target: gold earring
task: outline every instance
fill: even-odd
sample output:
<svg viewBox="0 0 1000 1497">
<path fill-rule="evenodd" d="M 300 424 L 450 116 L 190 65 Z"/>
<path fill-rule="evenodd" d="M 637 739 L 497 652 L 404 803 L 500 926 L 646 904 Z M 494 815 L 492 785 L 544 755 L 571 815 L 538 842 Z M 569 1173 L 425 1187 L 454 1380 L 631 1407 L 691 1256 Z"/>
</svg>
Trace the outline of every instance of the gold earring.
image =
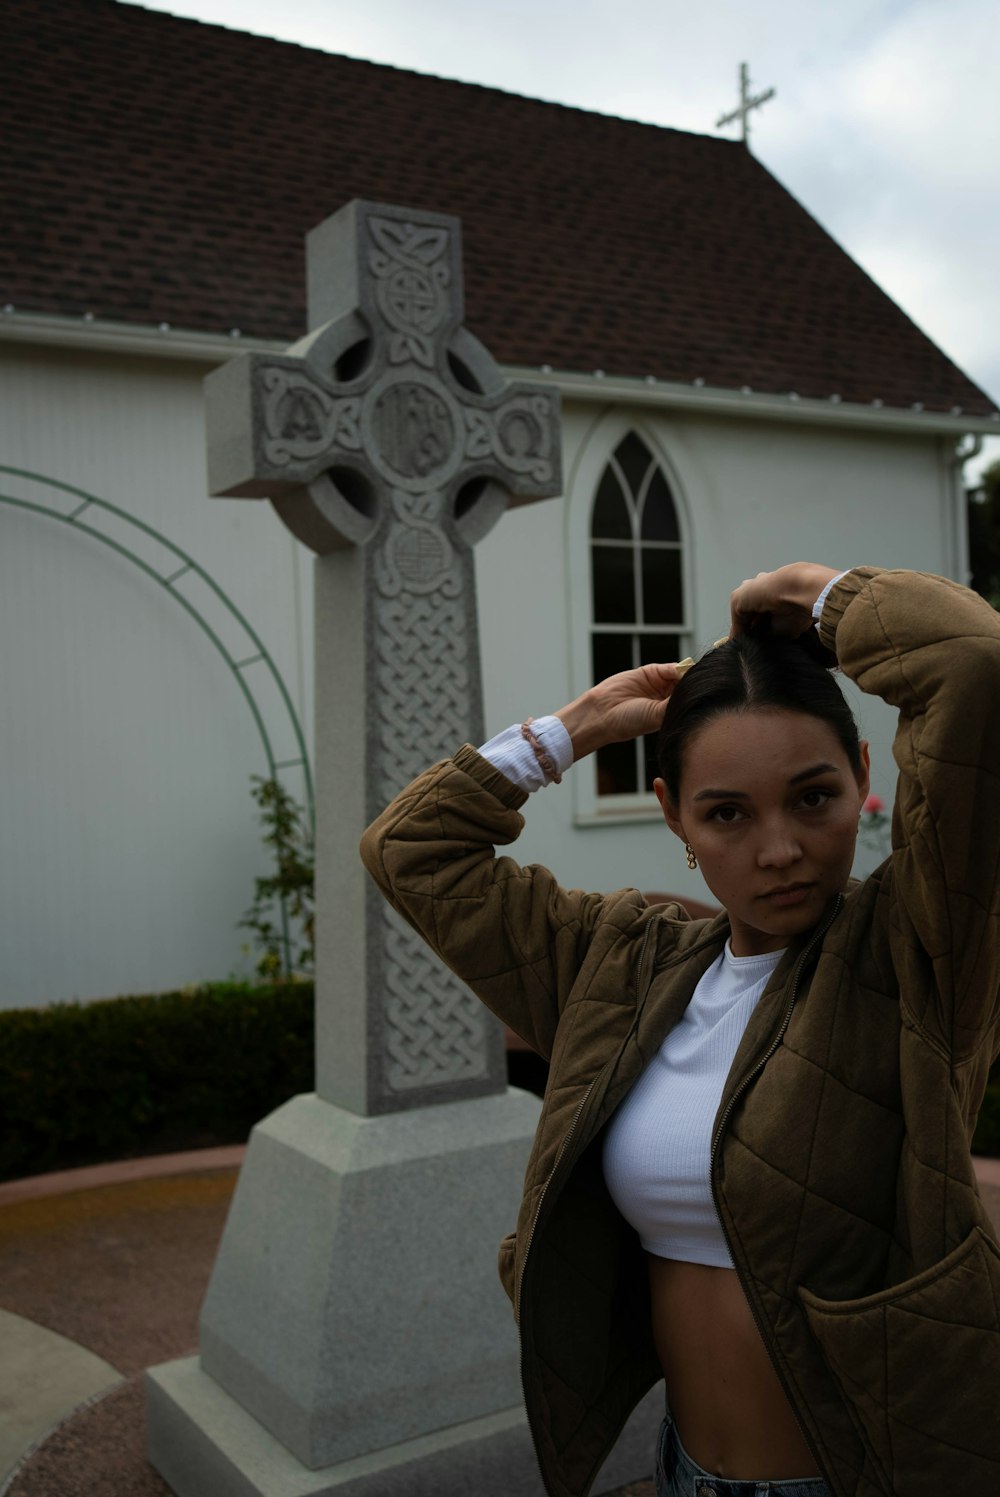
<svg viewBox="0 0 1000 1497">
<path fill-rule="evenodd" d="M 685 848 L 687 861 L 687 865 L 690 870 L 695 870 L 698 866 L 695 852 L 689 843 L 685 843 Z"/>
</svg>

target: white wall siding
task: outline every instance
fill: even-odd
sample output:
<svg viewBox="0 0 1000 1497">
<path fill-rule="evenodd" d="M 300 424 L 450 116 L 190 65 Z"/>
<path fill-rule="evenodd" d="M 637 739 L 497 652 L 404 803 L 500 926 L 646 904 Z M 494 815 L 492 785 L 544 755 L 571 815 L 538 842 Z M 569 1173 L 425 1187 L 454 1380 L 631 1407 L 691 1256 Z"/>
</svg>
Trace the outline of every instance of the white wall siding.
<svg viewBox="0 0 1000 1497">
<path fill-rule="evenodd" d="M 250 969 L 238 920 L 251 900 L 254 875 L 268 870 L 249 793 L 249 776 L 267 771 L 258 731 L 231 671 L 178 602 L 128 560 L 56 520 L 0 506 L 0 1007 L 172 987 Z M 687 527 L 694 638 L 704 648 L 726 628 L 728 591 L 744 576 L 802 556 L 844 566 L 862 560 L 948 572 L 956 555 L 946 445 L 932 437 L 568 403 L 564 411 L 565 497 L 512 509 L 476 550 L 487 731 L 559 707 L 585 685 L 589 574 L 585 543 L 594 484 L 615 442 L 633 423 L 666 464 Z M 194 556 L 250 621 L 275 659 L 312 741 L 312 556 L 287 533 L 266 502 L 210 500 L 206 492 L 201 365 L 5 344 L 0 352 L 0 460 L 88 490 L 144 521 Z M 567 881 L 601 890 L 627 884 L 709 896 L 657 816 L 582 818 L 573 779 L 592 771 L 583 764 L 532 803 L 518 857 L 547 862 Z M 862 699 L 860 716 L 874 747 L 874 787 L 888 798 L 893 782 L 890 711 Z M 247 668 L 279 760 L 297 753 L 283 707 L 260 664 Z M 190 575 L 177 583 L 238 655 L 242 632 Z M 177 568 L 160 545 L 89 511 L 87 518 L 139 552 L 161 575 Z M 0 475 L 0 492 L 71 508 L 54 490 Z M 301 778 L 285 780 L 301 796 Z"/>
<path fill-rule="evenodd" d="M 250 775 L 268 773 L 261 739 L 235 677 L 211 643 L 176 600 L 141 570 L 94 539 L 59 521 L 0 504 L 0 763 L 6 792 L 0 802 L 0 1007 L 159 989 L 249 969 L 236 923 L 252 899 L 254 874 L 268 871 L 250 795 Z M 10 350 L 0 365 L 0 461 L 84 488 L 134 514 L 193 555 L 243 612 L 271 651 L 309 731 L 311 658 L 311 558 L 287 533 L 267 504 L 207 499 L 200 367 Z M 289 719 L 261 664 L 246 669 L 279 760 L 297 755 Z M 246 636 L 204 585 L 190 574 L 177 584 L 239 659 L 247 657 Z M 180 565 L 156 542 L 92 509 L 85 517 L 165 575 Z M 70 510 L 56 489 L 0 475 L 0 492 Z M 301 780 L 291 773 L 287 783 L 301 794 Z"/>
</svg>

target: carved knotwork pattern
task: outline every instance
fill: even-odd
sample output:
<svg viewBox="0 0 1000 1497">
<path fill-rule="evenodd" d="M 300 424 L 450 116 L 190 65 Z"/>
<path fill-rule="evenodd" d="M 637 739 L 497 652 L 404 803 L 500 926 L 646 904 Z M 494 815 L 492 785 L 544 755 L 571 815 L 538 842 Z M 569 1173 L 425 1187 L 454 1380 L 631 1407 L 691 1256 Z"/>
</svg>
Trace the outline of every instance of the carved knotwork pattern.
<svg viewBox="0 0 1000 1497">
<path fill-rule="evenodd" d="M 467 650 L 467 609 L 459 574 L 449 575 L 452 591 L 416 595 L 405 592 L 376 601 L 377 663 L 375 689 L 378 729 L 378 766 L 379 798 L 386 804 L 429 763 L 450 754 L 469 735 L 471 712 Z"/>
<path fill-rule="evenodd" d="M 372 242 L 367 261 L 374 278 L 375 299 L 388 328 L 386 355 L 391 366 L 412 361 L 428 370 L 435 367 L 435 336 L 447 316 L 451 273 L 449 263 L 449 233 L 443 228 L 371 216 L 367 223 Z"/>
<path fill-rule="evenodd" d="M 460 570 L 456 565 L 454 549 L 440 523 L 444 498 L 440 493 L 409 494 L 400 490 L 391 490 L 388 500 L 396 523 L 390 523 L 374 563 L 374 575 L 377 592 L 385 597 L 396 597 L 404 592 L 427 595 L 440 592 L 449 597 L 457 596 L 462 587 Z"/>
<path fill-rule="evenodd" d="M 485 1074 L 484 1014 L 477 1000 L 432 955 L 424 943 L 388 905 L 383 907 L 386 994 L 385 1015 L 384 1079 L 389 1090 L 396 1092 L 426 1086 L 472 1079 Z"/>
<path fill-rule="evenodd" d="M 471 706 L 468 665 L 468 603 L 462 564 L 442 531 L 419 513 L 434 505 L 433 496 L 416 498 L 395 493 L 393 509 L 410 521 L 394 523 L 385 539 L 375 566 L 376 707 L 378 728 L 377 767 L 380 803 L 388 802 L 427 764 L 450 753 L 470 733 Z M 484 1074 L 486 1066 L 482 1015 L 474 998 L 431 955 L 422 942 L 385 907 L 385 1083 L 392 1092 L 429 1084 L 461 1081 Z M 415 592 L 400 574 L 400 558 L 412 557 L 417 567 L 425 545 L 434 589 Z M 441 570 L 442 546 L 446 547 L 449 566 Z"/>
<path fill-rule="evenodd" d="M 538 483 L 549 483 L 554 476 L 553 435 L 556 426 L 551 399 L 546 394 L 510 397 L 495 411 L 466 406 L 463 411 L 466 428 L 465 458 L 471 460 L 494 459 L 510 477 L 525 476 Z"/>
<path fill-rule="evenodd" d="M 325 391 L 307 373 L 272 365 L 261 370 L 260 383 L 263 394 L 264 458 L 273 467 L 284 467 L 296 463 L 307 463 L 320 456 L 334 459 L 339 451 L 357 457 L 363 447 L 359 424 L 361 401 L 357 397 L 337 398 Z"/>
</svg>

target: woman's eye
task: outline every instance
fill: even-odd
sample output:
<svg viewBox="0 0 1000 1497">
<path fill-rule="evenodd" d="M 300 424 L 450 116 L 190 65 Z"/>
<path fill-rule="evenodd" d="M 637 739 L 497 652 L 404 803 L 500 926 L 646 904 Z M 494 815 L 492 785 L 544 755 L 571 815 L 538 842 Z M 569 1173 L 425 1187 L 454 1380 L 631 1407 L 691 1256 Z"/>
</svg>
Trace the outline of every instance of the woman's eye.
<svg viewBox="0 0 1000 1497">
<path fill-rule="evenodd" d="M 733 805 L 720 805 L 713 809 L 708 819 L 728 824 L 732 824 L 743 818 L 744 813 L 737 807 Z"/>
<path fill-rule="evenodd" d="M 818 787 L 804 792 L 800 799 L 800 803 L 808 809 L 817 809 L 825 805 L 832 797 L 833 792 Z"/>
</svg>

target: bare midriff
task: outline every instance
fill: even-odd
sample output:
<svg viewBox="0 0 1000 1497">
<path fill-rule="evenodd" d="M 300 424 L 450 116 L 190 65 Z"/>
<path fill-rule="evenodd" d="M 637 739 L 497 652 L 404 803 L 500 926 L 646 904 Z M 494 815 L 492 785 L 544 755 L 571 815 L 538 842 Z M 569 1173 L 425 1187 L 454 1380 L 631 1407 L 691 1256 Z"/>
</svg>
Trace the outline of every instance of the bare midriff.
<svg viewBox="0 0 1000 1497">
<path fill-rule="evenodd" d="M 737 1276 L 733 1270 L 649 1256 L 653 1334 L 666 1385 L 667 1401 L 681 1442 L 693 1461 L 716 1476 L 736 1481 L 813 1479 L 821 1474 L 763 1344 Z"/>
</svg>

